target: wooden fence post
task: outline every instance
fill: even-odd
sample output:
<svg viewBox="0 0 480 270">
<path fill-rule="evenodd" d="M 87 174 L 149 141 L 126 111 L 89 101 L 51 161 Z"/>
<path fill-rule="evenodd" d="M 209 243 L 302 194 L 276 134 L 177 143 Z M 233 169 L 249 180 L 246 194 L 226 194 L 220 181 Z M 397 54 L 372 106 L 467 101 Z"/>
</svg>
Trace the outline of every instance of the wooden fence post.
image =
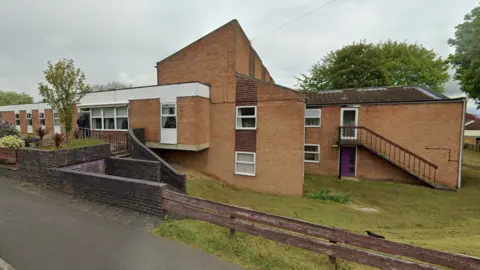
<svg viewBox="0 0 480 270">
<path fill-rule="evenodd" d="M 329 258 L 329 262 L 332 264 L 336 265 L 336 257 L 334 257 L 329 255 L 328 258 Z M 330 243 L 337 244 L 337 242 L 332 240 L 329 240 Z"/>
<path fill-rule="evenodd" d="M 232 238 L 235 234 L 235 230 L 233 229 L 229 229 L 229 236 L 227 237 Z M 234 218 L 231 214 L 230 217 L 230 219 L 233 220 L 235 219 L 235 216 Z"/>
</svg>

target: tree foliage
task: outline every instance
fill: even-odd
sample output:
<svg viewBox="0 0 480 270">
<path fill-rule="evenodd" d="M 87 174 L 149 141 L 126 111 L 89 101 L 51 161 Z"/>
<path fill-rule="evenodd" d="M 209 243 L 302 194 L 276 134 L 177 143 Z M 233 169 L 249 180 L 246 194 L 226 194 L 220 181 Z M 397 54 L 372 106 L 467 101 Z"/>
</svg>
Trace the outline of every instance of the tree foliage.
<svg viewBox="0 0 480 270">
<path fill-rule="evenodd" d="M 474 99 L 478 107 L 480 107 L 480 7 L 476 7 L 469 12 L 464 18 L 464 22 L 456 26 L 455 37 L 448 40 L 449 45 L 455 48 L 455 52 L 449 56 L 449 60 L 455 69 L 454 78 L 460 82 L 461 90 L 466 93 L 468 97 Z"/>
<path fill-rule="evenodd" d="M 86 76 L 80 68 L 75 68 L 74 61 L 71 59 L 67 59 L 63 58 L 53 65 L 49 60 L 48 67 L 44 72 L 47 83 L 39 83 L 39 91 L 44 100 L 51 106 L 53 110 L 58 111 L 60 115 L 60 120 L 64 126 L 68 137 L 73 127 L 72 122 L 74 105 L 80 101 L 85 94 L 91 92 L 91 87 L 85 83 Z"/>
<path fill-rule="evenodd" d="M 338 50 L 329 52 L 320 62 L 315 64 L 309 69 L 307 74 L 301 74 L 297 79 L 297 89 L 305 91 L 318 91 L 330 89 L 356 88 L 382 86 L 409 85 L 425 85 L 438 92 L 444 92 L 443 86 L 448 80 L 448 63 L 439 56 L 435 52 L 417 44 L 409 44 L 405 42 L 389 41 L 377 44 L 361 42 L 345 46 Z"/>
<path fill-rule="evenodd" d="M 96 84 L 92 86 L 92 90 L 95 91 L 100 91 L 113 90 L 117 89 L 130 88 L 134 86 L 131 84 L 126 84 L 116 81 L 110 81 L 106 84 Z"/>
<path fill-rule="evenodd" d="M 13 91 L 0 91 L 0 106 L 9 105 L 28 104 L 33 103 L 33 98 L 29 94 L 23 93 L 17 93 Z"/>
</svg>

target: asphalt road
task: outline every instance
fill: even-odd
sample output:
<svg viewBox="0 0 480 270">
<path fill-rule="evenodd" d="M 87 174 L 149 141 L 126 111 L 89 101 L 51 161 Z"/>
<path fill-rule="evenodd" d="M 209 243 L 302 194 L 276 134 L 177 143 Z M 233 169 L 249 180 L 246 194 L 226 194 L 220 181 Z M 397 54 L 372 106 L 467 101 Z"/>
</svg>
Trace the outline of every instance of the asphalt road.
<svg viewBox="0 0 480 270">
<path fill-rule="evenodd" d="M 216 269 L 237 270 L 242 268 L 220 260 L 216 257 L 196 249 L 155 236 L 147 232 L 59 203 L 31 194 L 13 187 L 10 181 L 0 178 L 0 257 L 11 264 L 18 270 L 44 270 L 127 269 Z"/>
</svg>

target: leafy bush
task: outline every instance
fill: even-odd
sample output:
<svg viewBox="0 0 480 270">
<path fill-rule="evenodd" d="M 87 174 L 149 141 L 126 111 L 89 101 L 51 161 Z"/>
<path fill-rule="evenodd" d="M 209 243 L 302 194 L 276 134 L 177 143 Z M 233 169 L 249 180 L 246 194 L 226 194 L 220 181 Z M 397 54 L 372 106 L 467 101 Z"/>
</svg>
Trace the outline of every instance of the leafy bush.
<svg viewBox="0 0 480 270">
<path fill-rule="evenodd" d="M 9 121 L 3 120 L 1 121 L 0 122 L 0 137 L 7 136 L 11 135 L 20 136 L 20 133 Z"/>
<path fill-rule="evenodd" d="M 64 143 L 65 137 L 66 136 L 62 133 L 56 133 L 52 136 L 52 140 L 54 144 L 56 149 L 58 149 L 62 147 Z"/>
<path fill-rule="evenodd" d="M 346 203 L 351 201 L 351 197 L 350 194 L 338 193 L 331 192 L 330 190 L 320 190 L 322 191 L 312 194 L 311 197 L 313 199 L 326 200 L 341 203 Z"/>
<path fill-rule="evenodd" d="M 9 136 L 4 136 L 4 137 L 0 139 L 0 147 L 3 147 L 15 149 L 21 148 L 25 146 L 25 141 L 18 137 L 13 135 L 7 135 Z"/>
<path fill-rule="evenodd" d="M 40 127 L 36 130 L 36 132 L 37 136 L 41 139 L 39 140 L 43 140 L 43 138 L 48 134 L 46 128 L 42 126 Z"/>
</svg>

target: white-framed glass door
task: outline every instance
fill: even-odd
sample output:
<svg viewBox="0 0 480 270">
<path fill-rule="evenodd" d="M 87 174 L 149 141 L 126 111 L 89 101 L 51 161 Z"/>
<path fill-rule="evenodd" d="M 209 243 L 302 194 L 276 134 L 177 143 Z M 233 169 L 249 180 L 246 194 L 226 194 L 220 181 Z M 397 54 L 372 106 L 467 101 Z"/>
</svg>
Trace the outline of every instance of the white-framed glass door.
<svg viewBox="0 0 480 270">
<path fill-rule="evenodd" d="M 53 111 L 53 118 L 54 133 L 61 133 L 61 126 L 60 113 L 58 112 Z"/>
<path fill-rule="evenodd" d="M 356 108 L 341 108 L 341 114 L 340 125 L 343 127 L 354 127 L 358 126 L 358 109 Z M 358 128 L 342 128 L 341 135 L 341 139 L 352 140 L 358 139 L 357 138 Z"/>
<path fill-rule="evenodd" d="M 177 144 L 177 116 L 176 103 L 161 103 L 161 117 L 160 121 L 161 126 L 160 143 L 167 144 Z"/>
</svg>

